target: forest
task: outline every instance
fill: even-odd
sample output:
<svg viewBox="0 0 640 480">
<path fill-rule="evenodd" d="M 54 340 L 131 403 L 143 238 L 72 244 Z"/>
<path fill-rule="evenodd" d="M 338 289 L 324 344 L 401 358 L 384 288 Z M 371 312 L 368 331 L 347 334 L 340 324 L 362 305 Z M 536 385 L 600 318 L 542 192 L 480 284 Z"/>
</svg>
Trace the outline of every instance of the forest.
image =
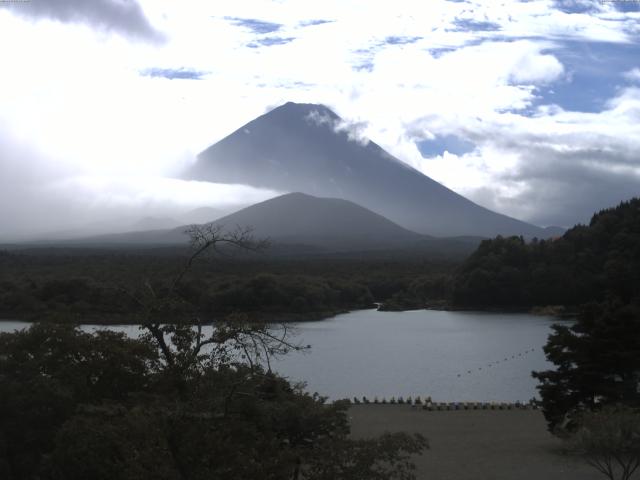
<svg viewBox="0 0 640 480">
<path fill-rule="evenodd" d="M 615 297 L 625 304 L 637 299 L 640 292 L 640 199 L 636 198 L 615 207 L 603 210 L 595 214 L 588 225 L 578 225 L 570 229 L 561 237 L 548 240 L 534 240 L 527 242 L 521 237 L 501 237 L 483 241 L 475 252 L 464 262 L 455 275 L 452 292 L 452 304 L 461 307 L 512 307 L 529 308 L 533 306 L 556 305 L 577 306 L 592 301 Z"/>
<path fill-rule="evenodd" d="M 450 274 L 457 264 L 454 260 L 410 259 L 400 256 L 396 258 L 307 258 L 281 259 L 255 255 L 225 258 L 212 257 L 193 266 L 189 276 L 181 285 L 181 294 L 202 318 L 213 319 L 235 312 L 243 312 L 261 320 L 300 321 L 322 318 L 341 312 L 361 308 L 373 308 L 374 302 L 385 303 L 387 308 L 413 306 L 422 307 L 426 301 L 445 302 L 450 293 Z M 139 289 L 142 281 L 161 284 L 163 279 L 180 269 L 189 252 L 181 249 L 138 251 L 132 250 L 24 249 L 0 252 L 0 317 L 30 320 L 66 322 L 129 323 L 136 321 L 130 314 L 135 307 L 129 294 Z"/>
</svg>

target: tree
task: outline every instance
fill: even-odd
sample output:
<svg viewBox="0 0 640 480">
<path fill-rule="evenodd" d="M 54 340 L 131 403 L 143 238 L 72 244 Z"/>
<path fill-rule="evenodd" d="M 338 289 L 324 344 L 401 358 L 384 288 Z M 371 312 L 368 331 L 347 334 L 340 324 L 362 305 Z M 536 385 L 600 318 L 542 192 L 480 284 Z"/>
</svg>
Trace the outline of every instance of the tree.
<svg viewBox="0 0 640 480">
<path fill-rule="evenodd" d="M 625 305 L 614 302 L 585 305 L 574 325 L 555 325 L 544 349 L 547 357 L 555 366 L 554 370 L 532 373 L 540 382 L 538 389 L 542 398 L 543 411 L 551 431 L 575 428 L 582 412 L 595 410 L 607 405 L 624 405 L 632 407 L 640 407 L 640 308 L 634 304 Z"/>
<path fill-rule="evenodd" d="M 626 408 L 613 408 L 609 407 L 599 411 L 585 413 L 580 419 L 580 428 L 570 438 L 570 442 L 573 449 L 584 457 L 587 463 L 611 480 L 628 480 L 640 466 L 640 415 L 637 411 Z"/>
<path fill-rule="evenodd" d="M 180 272 L 168 281 L 148 278 L 137 292 L 122 288 L 138 307 L 137 315 L 144 333 L 136 340 L 111 332 L 83 333 L 78 327 L 44 324 L 11 334 L 0 334 L 0 474 L 2 479 L 19 480 L 38 478 L 54 480 L 93 479 L 137 480 L 147 478 L 172 479 L 316 479 L 413 478 L 409 456 L 426 448 L 426 441 L 420 435 L 394 434 L 371 440 L 350 440 L 346 402 L 326 403 L 326 398 L 309 394 L 271 371 L 269 358 L 299 347 L 288 342 L 286 327 L 275 331 L 267 325 L 252 323 L 238 314 L 216 324 L 207 335 L 198 316 L 176 318 L 174 322 L 167 322 L 175 312 L 192 312 L 180 289 L 194 262 L 208 251 L 227 245 L 243 249 L 260 247 L 245 229 L 229 233 L 211 225 L 190 230 L 194 249 Z"/>
<path fill-rule="evenodd" d="M 106 402 L 119 404 L 128 402 L 132 395 L 151 391 L 153 373 L 159 369 L 157 350 L 148 343 L 127 338 L 122 334 L 106 331 L 87 334 L 70 325 L 36 324 L 29 329 L 10 334 L 0 334 L 0 472 L 3 479 L 20 479 L 35 478 L 42 466 L 43 455 L 54 448 L 56 434 L 63 425 L 74 416 L 81 405 L 94 404 Z"/>
</svg>

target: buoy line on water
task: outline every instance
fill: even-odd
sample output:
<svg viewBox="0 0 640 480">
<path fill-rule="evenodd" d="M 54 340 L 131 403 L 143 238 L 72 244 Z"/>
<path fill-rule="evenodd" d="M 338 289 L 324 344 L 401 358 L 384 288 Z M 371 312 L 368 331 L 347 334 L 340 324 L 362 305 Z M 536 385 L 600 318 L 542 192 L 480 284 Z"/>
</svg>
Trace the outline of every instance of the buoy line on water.
<svg viewBox="0 0 640 480">
<path fill-rule="evenodd" d="M 500 364 L 521 358 L 524 356 L 534 352 L 536 349 L 535 347 L 513 354 L 514 355 L 504 357 L 502 360 L 498 360 L 488 363 L 485 368 L 491 368 Z M 466 370 L 466 372 L 459 373 L 455 376 L 460 377 L 464 375 L 468 375 L 483 370 L 482 366 Z"/>
</svg>

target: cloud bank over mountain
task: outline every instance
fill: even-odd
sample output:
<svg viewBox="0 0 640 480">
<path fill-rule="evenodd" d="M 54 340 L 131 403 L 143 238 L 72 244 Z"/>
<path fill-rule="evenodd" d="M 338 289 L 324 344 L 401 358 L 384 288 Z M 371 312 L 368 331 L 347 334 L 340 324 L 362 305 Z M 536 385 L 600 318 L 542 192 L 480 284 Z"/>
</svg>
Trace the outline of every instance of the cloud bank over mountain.
<svg viewBox="0 0 640 480">
<path fill-rule="evenodd" d="M 197 2 L 52 0 L 0 6 L 0 41 L 3 63 L 0 93 L 0 127 L 4 143 L 26 146 L 34 154 L 22 155 L 19 167 L 14 155 L 0 157 L 3 171 L 55 172 L 40 181 L 23 185 L 10 175 L 0 177 L 0 189 L 33 194 L 44 206 L 55 204 L 55 195 L 43 187 L 54 181 L 92 178 L 78 203 L 89 205 L 109 179 L 138 178 L 130 195 L 122 195 L 123 203 L 139 201 L 155 179 L 175 176 L 203 148 L 276 105 L 289 101 L 325 104 L 345 119 L 357 138 L 369 137 L 396 157 L 474 201 L 505 214 L 543 225 L 587 221 L 589 213 L 640 192 L 639 125 L 640 5 L 629 2 L 557 2 L 549 0 L 502 3 L 431 1 L 366 2 L 330 0 L 312 5 L 295 1 Z M 163 186 L 162 204 L 171 209 L 185 188 L 174 182 Z"/>
</svg>

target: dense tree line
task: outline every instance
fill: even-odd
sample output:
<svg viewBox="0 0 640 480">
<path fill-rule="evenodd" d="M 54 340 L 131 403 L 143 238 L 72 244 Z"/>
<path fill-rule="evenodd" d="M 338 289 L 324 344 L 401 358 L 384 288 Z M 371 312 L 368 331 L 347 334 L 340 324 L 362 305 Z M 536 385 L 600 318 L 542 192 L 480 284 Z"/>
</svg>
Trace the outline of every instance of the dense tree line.
<svg viewBox="0 0 640 480">
<path fill-rule="evenodd" d="M 180 287 L 182 292 L 192 305 L 198 306 L 201 314 L 210 318 L 236 311 L 259 314 L 293 313 L 329 313 L 358 308 L 370 308 L 373 304 L 373 298 L 366 285 L 346 280 L 337 280 L 298 275 L 277 275 L 265 273 L 244 277 L 231 276 L 216 279 L 205 285 L 193 280 Z M 6 317 L 16 317 L 29 319 L 78 321 L 84 319 L 90 320 L 119 321 L 130 313 L 133 306 L 130 298 L 116 284 L 101 284 L 90 278 L 73 277 L 22 282 L 3 281 L 0 285 L 0 314 Z"/>
<path fill-rule="evenodd" d="M 181 284 L 181 292 L 189 301 L 189 309 L 196 305 L 202 317 L 211 318 L 233 312 L 244 312 L 255 316 L 296 320 L 313 319 L 348 310 L 372 307 L 374 302 L 386 303 L 392 308 L 422 307 L 426 304 L 445 301 L 450 291 L 450 272 L 455 264 L 440 262 L 376 259 L 354 260 L 350 259 L 318 260 L 311 259 L 283 260 L 254 258 L 225 258 L 194 265 L 190 277 Z M 176 250 L 142 253 L 124 250 L 99 252 L 34 249 L 26 252 L 6 252 L 0 258 L 0 317 L 34 320 L 113 322 L 126 322 L 135 306 L 121 288 L 133 291 L 140 287 L 140 279 L 145 278 L 160 288 L 162 281 L 178 269 L 185 259 L 184 251 Z"/>
<path fill-rule="evenodd" d="M 498 238 L 483 241 L 479 247 L 464 263 L 456 274 L 453 289 L 453 303 L 458 306 L 529 307 L 537 305 L 562 305 L 577 306 L 590 301 L 601 301 L 613 295 L 624 303 L 630 302 L 640 294 L 640 199 L 633 199 L 614 208 L 604 210 L 594 215 L 588 226 L 579 225 L 569 230 L 561 238 L 527 242 L 521 237 Z"/>
<path fill-rule="evenodd" d="M 420 275 L 403 284 L 401 288 L 394 289 L 394 293 L 386 297 L 381 307 L 382 310 L 391 311 L 399 311 L 411 309 L 418 309 L 447 306 L 450 302 L 452 285 L 452 279 L 450 274 L 433 274 L 429 275 Z"/>
</svg>

